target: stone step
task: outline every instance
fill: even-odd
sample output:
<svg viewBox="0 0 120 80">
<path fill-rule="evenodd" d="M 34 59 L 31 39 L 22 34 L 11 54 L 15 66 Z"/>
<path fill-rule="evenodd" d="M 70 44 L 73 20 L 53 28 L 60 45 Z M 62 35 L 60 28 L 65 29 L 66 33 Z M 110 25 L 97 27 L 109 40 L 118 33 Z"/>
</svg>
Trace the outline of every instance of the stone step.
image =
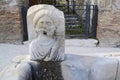
<svg viewBox="0 0 120 80">
<path fill-rule="evenodd" d="M 71 20 L 79 20 L 79 18 L 77 17 L 68 17 L 70 18 L 65 18 L 66 21 Z"/>
<path fill-rule="evenodd" d="M 64 23 L 69 24 L 79 24 L 81 22 L 77 21 L 67 21 Z"/>
<path fill-rule="evenodd" d="M 65 15 L 65 18 L 66 22 L 79 22 L 79 17 L 76 15 Z"/>
</svg>

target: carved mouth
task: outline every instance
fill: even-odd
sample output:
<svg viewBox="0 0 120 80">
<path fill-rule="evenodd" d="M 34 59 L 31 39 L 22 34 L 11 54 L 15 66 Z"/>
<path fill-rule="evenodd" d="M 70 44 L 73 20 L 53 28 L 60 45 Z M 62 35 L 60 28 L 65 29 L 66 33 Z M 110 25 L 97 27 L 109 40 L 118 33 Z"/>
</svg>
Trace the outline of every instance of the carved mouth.
<svg viewBox="0 0 120 80">
<path fill-rule="evenodd" d="M 47 35 L 47 32 L 45 31 L 42 32 L 44 33 L 42 34 Z"/>
</svg>

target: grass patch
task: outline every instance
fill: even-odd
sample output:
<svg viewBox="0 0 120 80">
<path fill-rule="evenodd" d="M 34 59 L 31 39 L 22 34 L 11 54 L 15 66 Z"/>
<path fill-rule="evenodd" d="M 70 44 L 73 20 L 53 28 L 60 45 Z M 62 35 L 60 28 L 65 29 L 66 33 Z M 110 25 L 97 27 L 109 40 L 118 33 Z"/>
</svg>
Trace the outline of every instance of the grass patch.
<svg viewBox="0 0 120 80">
<path fill-rule="evenodd" d="M 72 27 L 72 26 L 68 28 L 66 28 L 66 35 L 74 35 L 85 34 L 85 27 L 83 26 L 76 26 Z"/>
</svg>

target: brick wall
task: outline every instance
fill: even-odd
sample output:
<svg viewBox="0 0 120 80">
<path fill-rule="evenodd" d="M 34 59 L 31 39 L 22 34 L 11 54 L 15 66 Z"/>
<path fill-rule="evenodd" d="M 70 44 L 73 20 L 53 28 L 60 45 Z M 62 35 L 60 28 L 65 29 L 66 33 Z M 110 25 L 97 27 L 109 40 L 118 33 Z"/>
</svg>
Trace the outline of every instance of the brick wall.
<svg viewBox="0 0 120 80">
<path fill-rule="evenodd" d="M 20 5 L 18 5 L 18 1 L 14 2 L 16 3 L 10 2 L 0 1 L 0 43 L 21 43 L 23 40 L 23 29 L 21 16 Z"/>
<path fill-rule="evenodd" d="M 106 12 L 99 13 L 98 24 L 97 37 L 100 43 L 99 46 L 115 47 L 120 47 L 120 12 L 112 11 L 104 11 Z"/>
<path fill-rule="evenodd" d="M 103 4 L 101 5 L 102 7 L 101 8 L 99 4 L 98 7 L 99 5 L 99 13 L 98 22 L 97 37 L 100 43 L 99 46 L 110 47 L 120 47 L 120 4 L 119 0 L 109 0 L 111 3 L 107 5 L 105 5 L 106 2 L 103 0 L 104 2 L 103 1 L 104 5 L 105 6 L 102 6 Z"/>
</svg>

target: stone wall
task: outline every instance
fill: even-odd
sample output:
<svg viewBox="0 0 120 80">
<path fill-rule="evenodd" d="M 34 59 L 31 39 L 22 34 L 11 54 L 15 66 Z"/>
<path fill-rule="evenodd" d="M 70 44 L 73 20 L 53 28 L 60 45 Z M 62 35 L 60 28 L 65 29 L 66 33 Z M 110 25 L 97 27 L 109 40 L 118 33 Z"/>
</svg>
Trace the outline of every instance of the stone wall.
<svg viewBox="0 0 120 80">
<path fill-rule="evenodd" d="M 98 20 L 99 18 L 98 25 L 99 23 L 97 33 L 97 38 L 98 38 L 100 43 L 99 46 L 103 46 L 116 47 L 120 47 L 120 12 L 111 11 L 110 9 L 110 11 L 106 11 L 102 13 L 103 12 L 99 13 L 99 17 Z"/>
<path fill-rule="evenodd" d="M 99 9 L 98 23 L 97 36 L 97 37 L 100 43 L 99 46 L 108 47 L 120 47 L 120 5 L 119 7 L 120 3 L 120 0 L 112 0 L 106 1 L 108 0 L 104 1 L 106 0 L 98 0 L 99 4 L 98 3 Z"/>
<path fill-rule="evenodd" d="M 23 30 L 22 21 L 21 12 L 21 8 L 20 8 L 22 4 L 23 3 L 19 0 L 20 1 L 16 0 L 8 0 L 4 1 L 6 0 L 1 0 L 0 3 L 0 43 L 21 43 L 23 40 Z"/>
</svg>

